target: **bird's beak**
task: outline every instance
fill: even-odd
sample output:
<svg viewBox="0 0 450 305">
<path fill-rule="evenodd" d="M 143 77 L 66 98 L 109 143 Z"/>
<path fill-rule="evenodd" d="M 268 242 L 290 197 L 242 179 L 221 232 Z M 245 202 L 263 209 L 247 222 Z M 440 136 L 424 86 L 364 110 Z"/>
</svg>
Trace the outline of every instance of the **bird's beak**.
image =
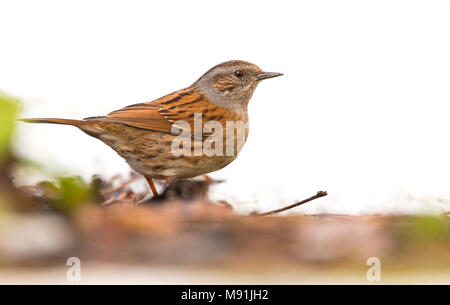
<svg viewBox="0 0 450 305">
<path fill-rule="evenodd" d="M 264 72 L 260 73 L 257 77 L 257 79 L 258 81 L 270 78 L 281 76 L 283 75 L 282 73 L 272 72 Z"/>
</svg>

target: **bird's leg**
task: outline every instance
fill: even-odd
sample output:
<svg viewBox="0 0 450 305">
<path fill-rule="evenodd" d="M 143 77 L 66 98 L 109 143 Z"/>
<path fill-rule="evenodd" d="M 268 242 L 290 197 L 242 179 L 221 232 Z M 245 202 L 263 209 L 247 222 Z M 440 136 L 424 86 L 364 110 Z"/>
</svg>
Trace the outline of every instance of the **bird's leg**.
<svg viewBox="0 0 450 305">
<path fill-rule="evenodd" d="M 224 180 L 217 180 L 213 178 L 212 179 L 209 175 L 205 174 L 200 175 L 210 184 L 215 184 L 224 182 Z"/>
<path fill-rule="evenodd" d="M 203 174 L 202 176 L 204 177 L 207 182 L 211 184 L 216 182 L 216 180 L 215 180 L 207 175 L 208 174 Z"/>
<path fill-rule="evenodd" d="M 159 196 L 158 192 L 157 191 L 154 183 L 152 179 L 152 178 L 145 177 L 154 196 Z"/>
</svg>

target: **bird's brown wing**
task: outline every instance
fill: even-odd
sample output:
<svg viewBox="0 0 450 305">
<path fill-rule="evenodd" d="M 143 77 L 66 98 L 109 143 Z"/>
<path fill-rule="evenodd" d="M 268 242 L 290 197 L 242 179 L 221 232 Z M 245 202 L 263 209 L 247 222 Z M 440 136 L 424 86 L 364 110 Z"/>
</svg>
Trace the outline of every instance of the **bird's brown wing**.
<svg viewBox="0 0 450 305">
<path fill-rule="evenodd" d="M 202 125 L 211 120 L 215 120 L 221 122 L 224 127 L 227 120 L 238 120 L 241 118 L 232 111 L 219 107 L 210 102 L 198 89 L 192 87 L 177 91 L 151 102 L 131 105 L 121 109 L 112 112 L 101 119 L 105 121 L 116 122 L 143 129 L 170 133 L 172 128 L 172 124 L 182 121 L 188 122 L 192 132 L 194 131 L 194 122 L 195 114 L 202 114 Z M 182 129 L 184 125 L 175 124 Z"/>
<path fill-rule="evenodd" d="M 106 117 L 98 118 L 103 121 L 110 122 L 119 123 L 138 128 L 156 131 L 166 132 L 170 132 L 171 128 L 171 124 L 167 119 L 160 115 L 159 110 L 159 104 L 154 102 L 144 103 L 131 105 L 121 109 L 112 112 L 105 116 Z"/>
</svg>

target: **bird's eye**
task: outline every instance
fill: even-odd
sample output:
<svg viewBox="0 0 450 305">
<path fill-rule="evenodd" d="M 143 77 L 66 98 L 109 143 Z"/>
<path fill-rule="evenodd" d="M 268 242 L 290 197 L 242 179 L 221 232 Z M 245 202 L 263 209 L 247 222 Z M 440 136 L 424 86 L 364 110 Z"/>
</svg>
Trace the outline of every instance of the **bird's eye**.
<svg viewBox="0 0 450 305">
<path fill-rule="evenodd" d="M 236 77 L 240 78 L 244 76 L 244 73 L 240 70 L 236 70 L 234 73 Z"/>
</svg>

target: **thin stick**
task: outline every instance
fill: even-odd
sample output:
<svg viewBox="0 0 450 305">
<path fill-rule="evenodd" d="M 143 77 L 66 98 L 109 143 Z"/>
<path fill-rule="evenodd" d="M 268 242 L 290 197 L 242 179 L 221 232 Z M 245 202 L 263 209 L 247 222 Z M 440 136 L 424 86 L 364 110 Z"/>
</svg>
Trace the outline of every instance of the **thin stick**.
<svg viewBox="0 0 450 305">
<path fill-rule="evenodd" d="M 257 216 L 265 216 L 274 214 L 290 209 L 308 202 L 328 195 L 326 191 L 318 191 L 316 195 L 313 196 L 308 198 L 301 201 L 285 207 L 267 212 L 257 214 Z"/>
<path fill-rule="evenodd" d="M 127 181 L 124 182 L 120 185 L 116 187 L 109 189 L 103 191 L 106 195 L 117 191 L 123 188 L 124 188 L 135 181 L 139 178 L 140 178 L 140 176 L 137 176 L 133 177 Z"/>
</svg>

